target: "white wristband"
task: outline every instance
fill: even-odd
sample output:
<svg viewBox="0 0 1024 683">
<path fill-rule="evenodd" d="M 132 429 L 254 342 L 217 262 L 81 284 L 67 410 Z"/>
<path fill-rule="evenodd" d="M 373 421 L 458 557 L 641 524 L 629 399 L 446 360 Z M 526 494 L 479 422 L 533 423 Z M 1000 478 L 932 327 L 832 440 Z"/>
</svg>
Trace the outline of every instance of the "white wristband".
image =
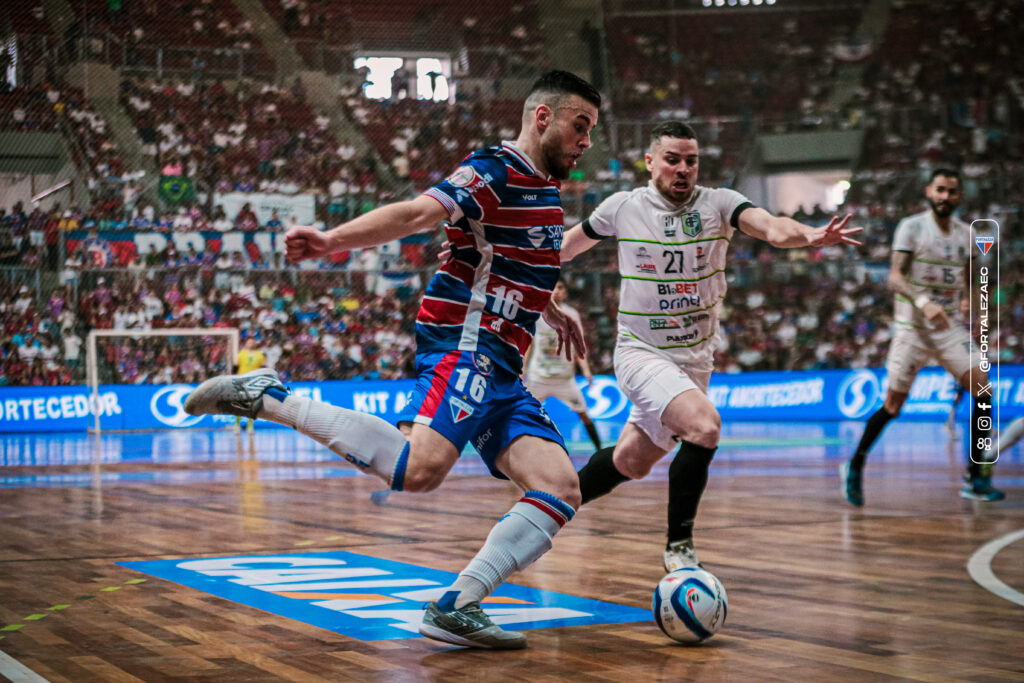
<svg viewBox="0 0 1024 683">
<path fill-rule="evenodd" d="M 931 303 L 931 301 L 927 296 L 922 294 L 914 300 L 914 306 L 919 309 L 923 309 L 926 304 Z"/>
</svg>

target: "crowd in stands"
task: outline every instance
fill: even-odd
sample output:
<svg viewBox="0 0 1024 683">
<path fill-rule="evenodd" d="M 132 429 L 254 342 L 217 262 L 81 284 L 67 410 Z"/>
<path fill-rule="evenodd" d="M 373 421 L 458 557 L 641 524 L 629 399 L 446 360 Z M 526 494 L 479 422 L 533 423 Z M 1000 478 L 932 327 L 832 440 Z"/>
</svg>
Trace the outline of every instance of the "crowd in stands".
<svg viewBox="0 0 1024 683">
<path fill-rule="evenodd" d="M 269 192 L 283 194 L 312 193 L 345 195 L 375 192 L 376 180 L 373 158 L 359 158 L 350 144 L 338 142 L 329 130 L 330 118 L 315 112 L 306 100 L 304 87 L 298 79 L 288 88 L 242 80 L 231 88 L 218 81 L 159 82 L 154 80 L 126 79 L 121 85 L 121 102 L 135 123 L 143 151 L 165 175 L 186 175 L 214 192 Z"/>
<path fill-rule="evenodd" d="M 491 99 L 487 100 L 471 95 L 455 104 L 405 98 L 386 100 L 371 99 L 359 92 L 339 99 L 347 116 L 362 128 L 365 135 L 375 146 L 381 157 L 390 164 L 397 178 L 411 181 L 417 189 L 424 189 L 438 182 L 472 150 L 515 138 L 520 124 L 522 102 Z"/>
<path fill-rule="evenodd" d="M 31 287 L 8 277 L 0 287 L 0 381 L 9 385 L 81 383 L 84 379 L 82 341 L 90 329 L 152 329 L 207 327 L 238 327 L 243 338 L 254 337 L 282 378 L 289 381 L 412 377 L 415 313 L 427 274 L 403 274 L 398 281 L 377 273 L 352 272 L 344 279 L 336 272 L 314 271 L 263 274 L 241 268 L 165 267 L 173 252 L 162 261 L 140 262 L 125 270 L 80 272 L 81 279 L 52 289 L 46 302 L 39 301 Z M 730 290 L 723 311 L 715 365 L 722 372 L 773 369 L 814 369 L 882 366 L 891 336 L 892 293 L 887 288 L 884 266 L 859 268 L 845 260 L 821 260 L 820 256 L 795 250 L 796 258 L 782 263 L 755 253 L 740 239 L 732 255 Z M 222 337 L 149 338 L 141 341 L 121 336 L 102 343 L 104 382 L 196 382 L 227 367 Z M 590 266 L 567 267 L 565 275 L 580 297 L 574 302 L 584 314 L 586 337 L 592 341 L 591 363 L 597 372 L 611 372 L 617 296 L 613 272 L 596 273 Z M 1024 363 L 1024 260 L 1021 241 L 1008 245 L 1002 284 L 993 298 L 1000 305 L 1000 361 Z M 605 283 L 600 300 L 586 299 L 583 294 L 593 292 L 593 276 Z"/>
</svg>

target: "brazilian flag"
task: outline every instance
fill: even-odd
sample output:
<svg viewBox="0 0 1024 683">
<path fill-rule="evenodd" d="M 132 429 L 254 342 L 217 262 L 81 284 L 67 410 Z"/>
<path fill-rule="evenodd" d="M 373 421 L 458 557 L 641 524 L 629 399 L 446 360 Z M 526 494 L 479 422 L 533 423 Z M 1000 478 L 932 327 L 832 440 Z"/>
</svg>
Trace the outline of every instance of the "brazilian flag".
<svg viewBox="0 0 1024 683">
<path fill-rule="evenodd" d="M 159 195 L 163 200 L 174 203 L 195 201 L 195 188 L 191 179 L 184 176 L 178 176 L 162 175 L 159 184 Z"/>
</svg>

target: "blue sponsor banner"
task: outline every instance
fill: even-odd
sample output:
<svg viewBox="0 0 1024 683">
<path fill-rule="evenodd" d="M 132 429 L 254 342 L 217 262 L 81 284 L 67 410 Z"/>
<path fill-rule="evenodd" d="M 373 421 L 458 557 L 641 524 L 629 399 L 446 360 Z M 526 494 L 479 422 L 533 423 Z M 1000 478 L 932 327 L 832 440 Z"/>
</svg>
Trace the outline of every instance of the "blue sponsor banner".
<svg viewBox="0 0 1024 683">
<path fill-rule="evenodd" d="M 99 412 L 103 429 L 120 430 L 226 426 L 235 423 L 232 416 L 191 416 L 184 413 L 183 401 L 194 385 L 176 384 L 172 385 L 103 385 L 95 398 L 85 386 L 57 387 L 0 387 L 0 433 L 25 432 L 82 431 L 94 423 L 94 413 Z M 882 405 L 887 390 L 886 373 L 881 369 L 839 370 L 714 374 L 708 394 L 725 420 L 863 420 Z M 299 382 L 289 386 L 297 395 L 376 415 L 394 423 L 405 407 L 415 382 L 411 380 Z M 931 420 L 945 418 L 956 393 L 956 381 L 940 367 L 929 367 L 918 373 L 902 412 L 902 418 Z M 612 376 L 597 376 L 589 387 L 583 378 L 576 378 L 587 400 L 588 412 L 594 420 L 603 440 L 615 440 L 632 407 Z M 1004 365 L 990 375 L 994 404 L 1000 422 L 1024 415 L 1024 365 Z M 549 398 L 544 407 L 569 441 L 588 441 L 577 416 L 558 401 Z M 961 402 L 960 415 L 966 415 L 971 401 Z M 260 427 L 278 427 L 265 421 L 256 422 Z"/>
<path fill-rule="evenodd" d="M 363 641 L 389 640 L 417 637 L 425 603 L 438 599 L 452 584 L 458 574 L 344 551 L 277 555 L 123 562 L 119 565 L 233 601 Z M 651 611 L 511 584 L 504 584 L 480 604 L 495 623 L 514 630 L 650 621 Z"/>
</svg>

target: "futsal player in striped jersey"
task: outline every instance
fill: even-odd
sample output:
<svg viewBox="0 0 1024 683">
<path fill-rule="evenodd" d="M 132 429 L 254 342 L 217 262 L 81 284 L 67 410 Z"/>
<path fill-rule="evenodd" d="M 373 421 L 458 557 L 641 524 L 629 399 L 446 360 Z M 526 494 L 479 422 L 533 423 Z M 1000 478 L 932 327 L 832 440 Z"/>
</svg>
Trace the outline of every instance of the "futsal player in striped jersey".
<svg viewBox="0 0 1024 683">
<path fill-rule="evenodd" d="M 482 549 L 440 599 L 428 605 L 420 632 L 434 639 L 479 648 L 512 649 L 526 647 L 526 636 L 495 626 L 478 604 L 513 573 L 530 565 L 551 547 L 553 537 L 573 516 L 580 503 L 579 483 L 559 431 L 521 381 L 522 361 L 542 313 L 568 352 L 586 355 L 581 328 L 549 301 L 559 277 L 563 226 L 559 187 L 590 143 L 590 132 L 597 122 L 601 96 L 590 84 L 569 72 L 555 71 L 543 75 L 533 86 L 524 106 L 519 139 L 472 153 L 447 179 L 415 199 L 379 208 L 325 233 L 309 227 L 293 227 L 285 236 L 289 261 L 323 257 L 333 252 L 385 243 L 444 222 L 452 252 L 428 285 L 417 318 L 417 381 L 412 401 L 396 428 L 378 417 L 291 395 L 271 370 L 207 380 L 186 398 L 185 410 L 191 414 L 222 413 L 256 416 L 296 428 L 361 469 L 384 480 L 394 490 L 431 491 L 440 485 L 470 441 L 495 477 L 513 480 L 525 493 L 492 529 Z"/>
<path fill-rule="evenodd" d="M 683 122 L 667 121 L 654 128 L 645 161 L 652 178 L 648 186 L 614 194 L 602 202 L 585 221 L 567 232 L 561 256 L 564 262 L 608 237 L 617 239 L 621 282 L 614 366 L 619 386 L 634 406 L 615 446 L 598 450 L 579 472 L 583 504 L 605 494 L 627 480 L 644 478 L 655 464 L 679 444 L 669 469 L 668 536 L 662 560 L 667 571 L 699 564 L 692 541 L 693 526 L 720 434 L 721 417 L 706 394 L 713 367 L 714 340 L 719 329 L 719 315 L 726 292 L 726 270 L 729 241 L 737 229 L 781 249 L 859 243 L 850 237 L 862 228 L 847 228 L 849 217 L 832 219 L 826 227 L 811 227 L 785 217 L 775 217 L 734 190 L 698 186 L 699 147 L 694 130 Z"/>
</svg>

